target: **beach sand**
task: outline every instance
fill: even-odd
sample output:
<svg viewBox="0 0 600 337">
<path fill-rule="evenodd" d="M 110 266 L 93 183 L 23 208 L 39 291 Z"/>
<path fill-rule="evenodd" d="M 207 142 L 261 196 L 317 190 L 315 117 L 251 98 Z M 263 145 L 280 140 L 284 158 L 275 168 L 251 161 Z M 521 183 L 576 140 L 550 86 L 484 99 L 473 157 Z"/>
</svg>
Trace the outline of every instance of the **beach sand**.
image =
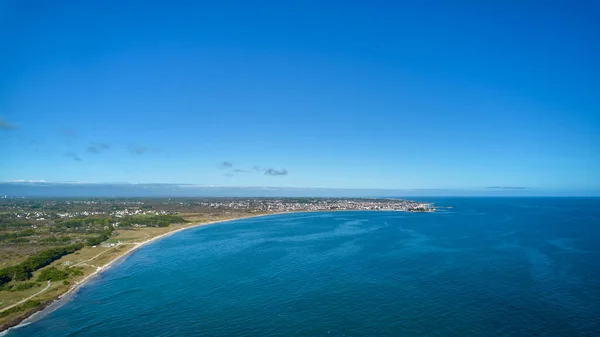
<svg viewBox="0 0 600 337">
<path fill-rule="evenodd" d="M 18 328 L 19 326 L 28 324 L 42 317 L 46 314 L 60 307 L 70 296 L 74 294 L 84 285 L 92 279 L 113 266 L 138 249 L 146 245 L 182 231 L 198 227 L 245 219 L 255 218 L 273 215 L 295 213 L 293 212 L 279 212 L 277 213 L 272 213 L 253 215 L 212 221 L 201 223 L 197 223 L 190 226 L 175 229 L 166 233 L 161 234 L 136 244 L 130 249 L 115 257 L 107 263 L 99 267 L 93 272 L 77 282 L 66 291 L 53 300 L 48 301 L 39 307 L 39 310 L 27 313 L 2 326 L 2 332 L 0 332 L 0 336 L 4 336 L 11 328 Z"/>
</svg>

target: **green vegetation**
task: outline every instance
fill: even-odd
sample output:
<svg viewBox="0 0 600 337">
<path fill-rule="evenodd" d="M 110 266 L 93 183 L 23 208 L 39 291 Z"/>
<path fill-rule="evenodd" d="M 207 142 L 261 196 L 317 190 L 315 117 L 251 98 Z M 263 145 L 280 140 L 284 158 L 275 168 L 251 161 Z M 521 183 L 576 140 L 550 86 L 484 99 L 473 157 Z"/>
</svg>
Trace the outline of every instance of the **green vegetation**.
<svg viewBox="0 0 600 337">
<path fill-rule="evenodd" d="M 19 306 L 16 306 L 7 310 L 0 312 L 0 318 L 2 318 L 14 313 L 19 312 L 26 310 L 32 309 L 37 307 L 42 303 L 38 301 L 28 300 L 30 301 L 27 301 L 23 304 Z"/>
<path fill-rule="evenodd" d="M 20 283 L 12 286 L 10 289 L 11 292 L 18 291 L 23 291 L 40 285 L 39 283 L 31 282 L 27 282 L 23 283 Z"/>
<path fill-rule="evenodd" d="M 141 241 L 170 232 L 170 224 L 182 224 L 190 221 L 203 222 L 256 213 L 245 209 L 233 209 L 228 206 L 213 207 L 214 199 L 162 199 L 106 198 L 88 199 L 12 198 L 0 198 L 0 291 L 2 307 L 18 302 L 34 294 L 39 301 L 29 301 L 0 313 L 0 324 L 6 324 L 22 317 L 64 292 L 77 280 L 94 271 L 96 265 L 102 266 L 135 246 L 125 245 L 111 249 L 104 247 L 81 249 L 86 246 L 95 246 L 105 243 L 116 243 L 120 241 Z M 86 267 L 68 267 L 60 263 L 67 259 L 74 265 L 83 265 Z M 217 199 L 218 204 L 235 202 L 237 199 Z M 36 294 L 45 287 L 49 280 L 53 285 L 41 294 Z M 93 260 L 91 265 L 81 263 Z M 188 227 L 183 224 L 176 228 Z M 261 206 L 260 202 L 251 204 Z"/>
<path fill-rule="evenodd" d="M 65 227 L 70 228 L 74 228 L 86 226 L 100 225 L 107 226 L 111 224 L 114 220 L 109 217 L 91 218 L 85 217 L 87 218 L 75 218 L 61 221 L 56 223 L 56 225 Z"/>
<path fill-rule="evenodd" d="M 83 244 L 75 244 L 73 245 L 41 251 L 31 256 L 21 263 L 13 266 L 0 269 L 0 287 L 11 281 L 22 281 L 30 279 L 33 272 L 46 266 L 65 255 L 70 254 L 82 248 Z"/>
<path fill-rule="evenodd" d="M 73 238 L 69 236 L 65 235 L 59 237 L 55 236 L 48 237 L 40 240 L 39 243 L 46 244 L 64 244 L 69 242 L 73 240 Z"/>
<path fill-rule="evenodd" d="M 27 229 L 16 232 L 10 232 L 0 233 L 0 242 L 7 243 L 12 243 L 17 244 L 24 243 L 28 243 L 31 241 L 25 237 L 27 237 L 32 236 L 36 234 L 34 229 L 33 228 L 29 228 Z"/>
<path fill-rule="evenodd" d="M 0 234 L 0 241 L 1 241 L 20 238 L 34 235 L 35 234 L 35 230 L 31 228 L 17 232 L 1 233 Z"/>
<path fill-rule="evenodd" d="M 63 270 L 61 270 L 55 267 L 49 267 L 42 270 L 37 280 L 39 282 L 48 281 L 57 281 L 64 280 L 69 277 L 69 273 Z"/>
<path fill-rule="evenodd" d="M 23 238 L 12 238 L 7 240 L 6 239 L 6 243 L 29 243 L 30 241 L 29 239 Z"/>
<path fill-rule="evenodd" d="M 49 281 L 57 281 L 66 280 L 70 276 L 80 276 L 84 274 L 80 267 L 76 267 L 72 268 L 59 269 L 55 267 L 49 267 L 42 270 L 37 280 L 38 282 Z"/>
<path fill-rule="evenodd" d="M 113 237 L 105 241 L 108 243 L 116 244 L 120 242 L 126 242 L 138 239 L 139 238 L 133 237 Z"/>
<path fill-rule="evenodd" d="M 32 228 L 33 224 L 33 223 L 29 222 L 16 220 L 10 221 L 9 217 L 5 215 L 1 216 L 0 217 L 0 229 L 3 229 L 2 230 L 11 228 L 16 229 L 28 228 Z"/>
<path fill-rule="evenodd" d="M 159 227 L 166 227 L 173 223 L 184 223 L 188 222 L 181 217 L 174 215 L 140 215 L 138 216 L 130 216 L 120 219 L 119 224 L 120 226 L 129 227 L 127 226 L 139 225 Z"/>
<path fill-rule="evenodd" d="M 84 273 L 81 267 L 71 267 L 66 269 L 69 274 L 73 276 L 80 276 L 84 275 Z"/>
<path fill-rule="evenodd" d="M 110 229 L 106 230 L 99 235 L 97 236 L 87 238 L 86 243 L 86 245 L 90 246 L 94 246 L 99 244 L 109 239 L 111 235 L 113 230 L 112 227 Z"/>
</svg>

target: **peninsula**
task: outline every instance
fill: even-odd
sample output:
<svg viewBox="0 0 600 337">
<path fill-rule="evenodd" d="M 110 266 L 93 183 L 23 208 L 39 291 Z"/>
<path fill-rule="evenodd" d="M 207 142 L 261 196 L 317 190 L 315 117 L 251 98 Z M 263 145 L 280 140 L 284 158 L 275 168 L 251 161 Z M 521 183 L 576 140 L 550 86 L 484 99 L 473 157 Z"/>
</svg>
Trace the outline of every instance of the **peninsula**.
<svg viewBox="0 0 600 337">
<path fill-rule="evenodd" d="M 91 278 L 109 267 L 120 258 L 146 244 L 186 228 L 251 217 L 294 212 L 339 211 L 355 210 L 376 211 L 432 212 L 436 210 L 432 204 L 396 199 L 339 198 L 185 198 L 151 199 L 33 199 L 4 197 L 0 199 L 0 272 L 0 332 L 10 328 L 68 293 L 72 292 Z"/>
</svg>

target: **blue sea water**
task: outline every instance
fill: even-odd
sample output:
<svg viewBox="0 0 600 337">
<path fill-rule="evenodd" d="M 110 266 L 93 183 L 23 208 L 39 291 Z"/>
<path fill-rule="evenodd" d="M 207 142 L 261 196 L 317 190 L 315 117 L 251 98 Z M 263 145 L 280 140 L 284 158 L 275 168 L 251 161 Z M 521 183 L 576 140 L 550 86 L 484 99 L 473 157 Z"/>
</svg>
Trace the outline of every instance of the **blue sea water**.
<svg viewBox="0 0 600 337">
<path fill-rule="evenodd" d="M 86 285 L 64 305 L 31 324 L 10 331 L 8 336 L 292 336 L 600 336 L 600 198 L 448 198 L 427 200 L 449 208 L 437 213 L 368 212 L 298 213 L 235 221 L 183 231 L 140 249 Z"/>
</svg>

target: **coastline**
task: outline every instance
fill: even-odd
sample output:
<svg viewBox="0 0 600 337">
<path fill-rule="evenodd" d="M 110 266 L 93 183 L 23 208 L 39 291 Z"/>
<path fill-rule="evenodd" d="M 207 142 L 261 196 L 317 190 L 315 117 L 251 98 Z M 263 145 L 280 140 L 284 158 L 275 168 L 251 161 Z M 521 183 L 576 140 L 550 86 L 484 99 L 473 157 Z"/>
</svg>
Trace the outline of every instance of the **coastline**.
<svg viewBox="0 0 600 337">
<path fill-rule="evenodd" d="M 406 211 L 384 210 L 314 210 L 309 211 L 295 211 L 277 212 L 253 215 L 237 217 L 228 219 L 216 220 L 202 223 L 198 223 L 185 227 L 176 229 L 156 236 L 142 242 L 136 244 L 130 249 L 124 252 L 102 266 L 76 283 L 65 292 L 59 295 L 55 298 L 44 302 L 39 306 L 33 310 L 25 313 L 0 327 L 0 337 L 5 336 L 10 329 L 17 328 L 32 323 L 39 317 L 49 312 L 49 310 L 54 310 L 59 308 L 69 296 L 73 295 L 83 286 L 88 282 L 103 272 L 109 269 L 126 257 L 140 248 L 144 246 L 169 236 L 182 231 L 203 226 L 212 225 L 232 221 L 257 218 L 261 217 L 287 214 L 310 213 L 347 212 L 365 211 L 382 212 L 380 211 L 400 212 L 402 213 Z"/>
<path fill-rule="evenodd" d="M 282 214 L 301 213 L 299 212 L 279 212 L 273 213 L 259 214 L 228 219 L 217 220 L 201 223 L 197 223 L 187 227 L 179 228 L 163 234 L 161 234 L 137 244 L 132 248 L 124 252 L 99 268 L 76 283 L 65 292 L 61 294 L 56 298 L 42 303 L 39 307 L 16 318 L 12 321 L 4 324 L 0 329 L 0 336 L 5 336 L 10 329 L 16 328 L 30 323 L 39 316 L 45 314 L 50 309 L 58 309 L 53 306 L 69 296 L 73 295 L 83 286 L 95 277 L 114 266 L 115 264 L 140 248 L 144 246 L 181 231 L 199 227 L 227 222 L 261 217 Z"/>
<path fill-rule="evenodd" d="M 98 269 L 78 282 L 67 291 L 59 296 L 58 299 L 60 299 L 72 293 L 73 293 L 90 280 L 104 271 L 112 267 L 115 263 L 144 246 L 153 242 L 169 236 L 178 232 L 198 227 L 222 223 L 225 222 L 260 217 L 279 214 L 288 214 L 293 212 L 288 212 L 286 213 L 273 213 L 254 215 L 235 218 L 211 221 L 203 223 L 198 223 L 187 227 L 175 229 L 175 230 L 159 235 L 137 244 L 132 248 L 126 251 Z"/>
</svg>

